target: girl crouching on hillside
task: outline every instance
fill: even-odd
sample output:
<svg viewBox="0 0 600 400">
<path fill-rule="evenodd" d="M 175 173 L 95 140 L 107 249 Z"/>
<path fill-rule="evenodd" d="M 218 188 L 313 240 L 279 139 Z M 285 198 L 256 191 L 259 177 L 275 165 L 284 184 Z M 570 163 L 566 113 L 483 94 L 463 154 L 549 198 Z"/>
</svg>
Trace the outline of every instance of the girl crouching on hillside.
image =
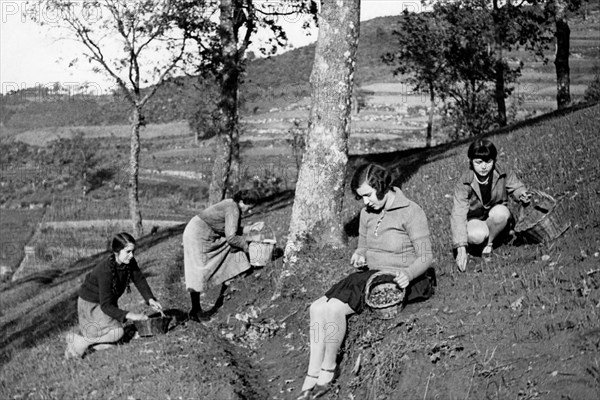
<svg viewBox="0 0 600 400">
<path fill-rule="evenodd" d="M 456 252 L 456 263 L 459 271 L 465 272 L 468 260 L 468 254 L 474 247 L 483 246 L 481 254 L 485 259 L 490 257 L 497 239 L 507 232 L 514 221 L 514 217 L 507 206 L 509 195 L 522 204 L 529 204 L 531 196 L 524 185 L 512 171 L 501 168 L 497 163 L 497 149 L 491 141 L 485 138 L 475 140 L 468 149 L 469 170 L 464 171 L 455 185 L 454 192 L 453 206 L 450 220 L 453 246 Z"/>
<path fill-rule="evenodd" d="M 136 243 L 134 238 L 125 231 L 114 236 L 111 247 L 112 254 L 101 262 L 87 275 L 79 292 L 78 303 L 78 317 L 80 334 L 73 332 L 67 333 L 67 347 L 65 353 L 66 358 L 81 358 L 89 346 L 103 344 L 113 344 L 122 338 L 124 334 L 123 323 L 127 320 L 145 320 L 149 318 L 145 315 L 126 311 L 118 308 L 118 300 L 126 289 L 130 292 L 130 283 L 133 282 L 147 303 L 156 310 L 161 311 L 162 307 L 153 294 L 134 257 Z M 97 349 L 104 348 L 97 345 Z"/>
</svg>

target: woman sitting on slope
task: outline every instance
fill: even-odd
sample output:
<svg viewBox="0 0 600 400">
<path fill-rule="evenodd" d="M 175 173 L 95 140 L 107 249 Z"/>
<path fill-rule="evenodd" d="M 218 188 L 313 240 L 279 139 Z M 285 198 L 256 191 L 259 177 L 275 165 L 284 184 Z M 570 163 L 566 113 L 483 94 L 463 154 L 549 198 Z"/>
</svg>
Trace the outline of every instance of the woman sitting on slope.
<svg viewBox="0 0 600 400">
<path fill-rule="evenodd" d="M 360 214 L 358 247 L 351 257 L 350 263 L 360 271 L 353 273 L 336 284 L 310 306 L 310 355 L 307 374 L 302 387 L 302 391 L 298 399 L 313 399 L 321 397 L 330 390 L 337 373 L 336 359 L 346 333 L 347 318 L 353 314 L 360 314 L 364 308 L 364 294 L 367 282 L 372 275 L 378 271 L 385 271 L 393 275 L 396 283 L 406 291 L 405 298 L 408 302 L 430 298 L 434 291 L 435 279 L 434 269 L 430 268 L 433 259 L 429 230 L 426 216 L 420 206 L 405 197 L 400 188 L 391 185 L 392 178 L 386 169 L 376 164 L 359 166 L 353 177 L 351 187 L 357 198 L 363 200 L 365 205 Z"/>
</svg>

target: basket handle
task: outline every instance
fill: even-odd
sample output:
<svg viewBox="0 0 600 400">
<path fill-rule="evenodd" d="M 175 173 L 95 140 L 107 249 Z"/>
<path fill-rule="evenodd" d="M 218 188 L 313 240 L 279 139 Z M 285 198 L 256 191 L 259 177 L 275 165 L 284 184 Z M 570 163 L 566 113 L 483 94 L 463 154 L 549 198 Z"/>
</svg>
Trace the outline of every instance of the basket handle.
<svg viewBox="0 0 600 400">
<path fill-rule="evenodd" d="M 262 229 L 258 231 L 253 231 L 255 230 L 247 231 L 249 232 L 245 235 L 248 239 L 254 233 L 260 233 L 265 232 L 266 229 L 268 229 L 268 231 L 273 240 L 277 241 L 276 235 L 275 234 L 272 228 L 269 226 L 263 221 L 264 224 Z"/>
<path fill-rule="evenodd" d="M 547 213 L 551 211 L 554 208 L 557 203 L 557 199 L 556 199 L 552 196 L 546 193 L 539 191 L 538 190 L 538 195 L 540 199 L 534 203 L 534 207 L 538 210 L 542 212 Z"/>
<path fill-rule="evenodd" d="M 525 209 L 530 206 L 539 211 L 546 214 L 550 212 L 554 207 L 557 203 L 557 200 L 552 196 L 540 190 L 534 189 L 530 189 L 529 192 L 533 195 L 530 203 L 525 205 L 522 203 L 520 203 L 519 212 L 519 220 L 522 220 L 525 216 Z"/>
</svg>

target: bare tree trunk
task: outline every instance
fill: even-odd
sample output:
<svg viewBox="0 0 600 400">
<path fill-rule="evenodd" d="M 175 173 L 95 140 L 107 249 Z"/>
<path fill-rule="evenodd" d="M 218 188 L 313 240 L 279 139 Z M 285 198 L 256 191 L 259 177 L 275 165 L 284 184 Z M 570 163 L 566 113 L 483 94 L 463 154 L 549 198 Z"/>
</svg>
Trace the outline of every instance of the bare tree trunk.
<svg viewBox="0 0 600 400">
<path fill-rule="evenodd" d="M 312 96 L 307 145 L 297 183 L 288 239 L 285 251 L 286 268 L 293 272 L 298 252 L 303 248 L 307 238 L 312 238 L 322 245 L 342 246 L 346 244 L 341 217 L 345 187 L 346 168 L 348 157 L 348 139 L 350 128 L 351 100 L 356 51 L 359 37 L 359 20 L 360 0 L 350 0 L 335 2 L 322 2 L 319 24 L 319 33 L 311 76 Z"/>
<path fill-rule="evenodd" d="M 497 105 L 497 118 L 499 126 L 506 126 L 507 122 L 505 98 L 505 81 L 504 77 L 505 73 L 505 66 L 503 60 L 503 31 L 501 11 L 498 5 L 498 0 L 493 0 L 493 7 L 494 35 L 495 57 L 496 55 L 495 70 L 495 98 Z"/>
<path fill-rule="evenodd" d="M 570 42 L 570 29 L 566 14 L 566 3 L 562 0 L 556 0 L 555 4 L 556 8 L 555 24 L 556 28 L 555 34 L 556 42 L 556 53 L 554 62 L 556 71 L 557 83 L 557 108 L 562 109 L 568 106 L 571 102 L 570 91 L 570 69 L 569 64 Z"/>
<path fill-rule="evenodd" d="M 432 83 L 430 82 L 429 86 L 430 102 L 430 108 L 428 118 L 426 138 L 426 147 L 431 147 L 432 141 L 432 133 L 433 121 L 435 109 L 435 91 Z"/>
<path fill-rule="evenodd" d="M 221 91 L 219 105 L 220 124 L 217 142 L 218 142 L 216 155 L 217 159 L 213 166 L 211 183 L 209 189 L 209 202 L 213 204 L 219 202 L 225 197 L 228 185 L 236 184 L 239 172 L 239 136 L 238 113 L 238 91 L 240 71 L 240 67 L 236 21 L 234 19 L 236 8 L 241 5 L 235 0 L 220 0 L 220 37 L 222 48 L 223 69 L 219 78 Z"/>
<path fill-rule="evenodd" d="M 129 164 L 130 168 L 129 185 L 129 198 L 130 218 L 132 223 L 133 235 L 138 238 L 143 234 L 143 229 L 141 213 L 139 205 L 138 188 L 139 165 L 140 143 L 140 129 L 143 124 L 143 117 L 140 110 L 137 106 L 133 108 L 132 117 L 130 151 L 130 160 Z"/>
<path fill-rule="evenodd" d="M 231 131 L 231 140 L 230 144 L 231 152 L 231 160 L 230 171 L 227 182 L 227 186 L 233 188 L 237 187 L 239 184 L 241 179 L 240 152 L 240 130 L 237 105 L 236 108 L 235 124 Z"/>
<path fill-rule="evenodd" d="M 498 124 L 502 127 L 507 125 L 506 105 L 505 100 L 505 87 L 504 72 L 505 68 L 504 64 L 502 60 L 502 50 L 501 46 L 497 46 L 496 52 L 497 56 L 495 72 L 496 76 L 495 83 L 495 96 L 497 107 L 497 120 Z"/>
<path fill-rule="evenodd" d="M 231 147 L 230 143 L 231 139 L 228 135 L 221 133 L 217 134 L 216 141 L 215 157 L 212 172 L 212 176 L 209 188 L 209 203 L 214 204 L 220 201 L 225 197 L 227 181 L 229 176 L 231 165 Z"/>
</svg>

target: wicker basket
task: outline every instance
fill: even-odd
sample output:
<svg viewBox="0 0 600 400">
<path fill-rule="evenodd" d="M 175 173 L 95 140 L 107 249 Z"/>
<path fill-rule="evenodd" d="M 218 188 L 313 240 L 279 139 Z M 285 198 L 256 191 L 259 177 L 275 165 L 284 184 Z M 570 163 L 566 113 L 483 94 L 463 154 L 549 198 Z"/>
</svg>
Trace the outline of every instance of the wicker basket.
<svg viewBox="0 0 600 400">
<path fill-rule="evenodd" d="M 514 228 L 515 232 L 531 243 L 545 243 L 553 241 L 563 234 L 570 227 L 571 223 L 566 218 L 567 213 L 566 204 L 564 197 L 557 199 L 541 191 L 531 190 L 532 200 L 530 204 L 525 207 L 521 206 L 519 219 Z"/>
<path fill-rule="evenodd" d="M 395 275 L 388 272 L 379 271 L 373 274 L 367 282 L 365 290 L 365 304 L 381 319 L 390 319 L 396 316 L 401 311 L 405 294 L 405 291 L 394 282 Z M 381 293 L 385 291 L 393 293 L 393 299 L 383 302 L 378 299 L 378 293 Z"/>
<path fill-rule="evenodd" d="M 140 336 L 144 337 L 147 336 L 153 336 L 159 334 L 163 334 L 167 332 L 169 328 L 170 321 L 172 320 L 172 317 L 167 315 L 163 316 L 159 314 L 150 315 L 148 319 L 143 321 L 134 321 L 134 324 Z"/>
</svg>

